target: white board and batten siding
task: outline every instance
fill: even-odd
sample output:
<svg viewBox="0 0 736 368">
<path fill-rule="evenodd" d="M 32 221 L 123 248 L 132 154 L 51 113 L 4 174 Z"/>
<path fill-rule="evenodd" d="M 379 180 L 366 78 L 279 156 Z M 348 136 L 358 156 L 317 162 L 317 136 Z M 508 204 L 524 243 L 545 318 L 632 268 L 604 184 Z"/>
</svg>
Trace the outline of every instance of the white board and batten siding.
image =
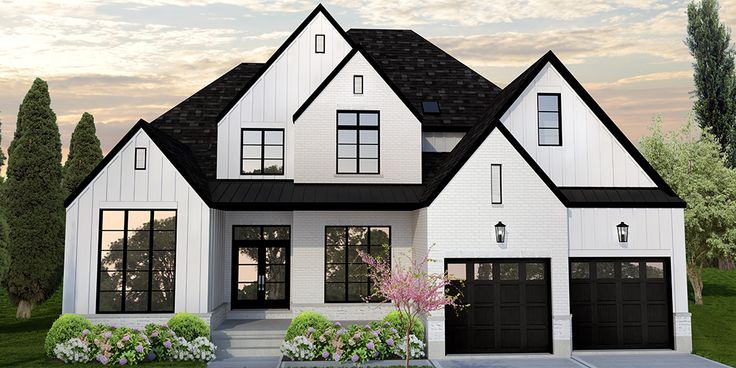
<svg viewBox="0 0 736 368">
<path fill-rule="evenodd" d="M 560 75 L 553 66 L 547 64 L 502 117 L 501 121 L 552 180 L 558 186 L 631 187 L 655 187 L 654 183 L 572 88 Z M 561 114 L 562 146 L 539 146 L 538 141 L 537 93 L 561 93 Z"/>
<path fill-rule="evenodd" d="M 175 293 L 175 312 L 207 313 L 208 309 L 208 276 L 210 264 L 210 209 L 168 160 L 143 130 L 139 130 L 87 187 L 66 209 L 66 226 L 64 282 L 62 312 L 95 315 L 97 290 L 99 246 L 100 209 L 177 209 Z M 134 170 L 134 157 L 136 147 L 145 147 L 147 152 L 147 170 Z"/>
<path fill-rule="evenodd" d="M 294 179 L 294 138 L 292 119 L 293 114 L 331 72 L 350 50 L 350 46 L 324 15 L 320 12 L 314 18 L 224 117 L 218 124 L 217 167 L 217 179 Z M 275 128 L 284 129 L 285 139 L 285 150 L 284 175 L 274 176 L 249 176 L 240 174 L 241 140 L 241 128 Z M 317 34 L 325 34 L 325 53 L 315 53 L 315 38 Z"/>
</svg>

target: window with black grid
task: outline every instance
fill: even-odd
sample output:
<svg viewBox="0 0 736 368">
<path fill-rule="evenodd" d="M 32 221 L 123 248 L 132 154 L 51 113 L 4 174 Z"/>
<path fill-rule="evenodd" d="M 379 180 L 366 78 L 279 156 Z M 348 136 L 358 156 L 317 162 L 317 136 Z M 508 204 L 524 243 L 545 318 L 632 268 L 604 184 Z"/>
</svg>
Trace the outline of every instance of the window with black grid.
<svg viewBox="0 0 736 368">
<path fill-rule="evenodd" d="M 284 129 L 242 129 L 241 146 L 241 175 L 284 175 Z"/>
<path fill-rule="evenodd" d="M 379 111 L 337 111 L 337 174 L 379 174 L 379 159 Z"/>
</svg>

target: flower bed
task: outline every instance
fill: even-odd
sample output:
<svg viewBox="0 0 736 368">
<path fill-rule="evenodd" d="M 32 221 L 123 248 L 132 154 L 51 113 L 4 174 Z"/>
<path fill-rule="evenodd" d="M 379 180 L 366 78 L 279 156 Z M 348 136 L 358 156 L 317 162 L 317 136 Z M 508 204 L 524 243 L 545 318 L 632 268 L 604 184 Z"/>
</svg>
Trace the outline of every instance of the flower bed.
<svg viewBox="0 0 736 368">
<path fill-rule="evenodd" d="M 156 361 L 194 361 L 207 362 L 214 360 L 216 347 L 209 341 L 209 329 L 205 322 L 198 317 L 191 315 L 185 316 L 188 322 L 183 325 L 179 323 L 171 327 L 167 324 L 148 324 L 143 330 L 105 325 L 93 325 L 84 319 L 80 324 L 80 316 L 75 316 L 63 315 L 52 327 L 47 335 L 46 346 L 53 346 L 53 350 L 47 353 L 50 357 L 58 359 L 65 363 L 87 363 L 95 361 L 105 365 L 131 365 Z M 179 335 L 182 331 L 190 337 L 191 342 Z"/>
<path fill-rule="evenodd" d="M 406 359 L 406 339 L 394 325 L 388 321 L 375 321 L 365 325 L 355 325 L 344 327 L 339 322 L 331 323 L 315 323 L 315 325 L 305 325 L 303 320 L 298 316 L 292 321 L 292 325 L 304 326 L 304 330 L 297 334 L 291 333 L 286 336 L 293 338 L 283 341 L 281 350 L 285 357 L 293 361 L 325 361 L 360 364 L 373 360 Z M 410 334 L 410 358 L 419 359 L 424 357 L 425 345 L 422 337 Z"/>
</svg>

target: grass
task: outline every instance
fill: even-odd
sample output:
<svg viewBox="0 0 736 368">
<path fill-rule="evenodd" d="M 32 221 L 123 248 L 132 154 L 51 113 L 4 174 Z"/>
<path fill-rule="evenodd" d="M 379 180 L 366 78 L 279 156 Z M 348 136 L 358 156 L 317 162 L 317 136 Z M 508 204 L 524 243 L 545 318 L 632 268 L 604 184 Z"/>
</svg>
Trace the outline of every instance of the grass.
<svg viewBox="0 0 736 368">
<path fill-rule="evenodd" d="M 45 355 L 43 346 L 46 334 L 51 325 L 59 315 L 61 310 L 61 291 L 57 292 L 47 301 L 33 310 L 31 319 L 25 320 L 19 320 L 15 318 L 16 308 L 10 303 L 4 290 L 0 290 L 0 367 L 104 367 L 100 364 L 66 365 L 57 360 L 50 360 Z M 205 363 L 179 362 L 161 362 L 157 363 L 148 363 L 140 366 L 148 368 L 163 367 L 175 367 L 198 368 L 205 367 Z"/>
<path fill-rule="evenodd" d="M 691 291 L 689 308 L 692 315 L 693 343 L 694 353 L 730 366 L 736 366 L 736 306 L 736 270 L 705 269 L 703 277 L 704 281 L 704 305 L 699 306 L 694 304 Z"/>
</svg>

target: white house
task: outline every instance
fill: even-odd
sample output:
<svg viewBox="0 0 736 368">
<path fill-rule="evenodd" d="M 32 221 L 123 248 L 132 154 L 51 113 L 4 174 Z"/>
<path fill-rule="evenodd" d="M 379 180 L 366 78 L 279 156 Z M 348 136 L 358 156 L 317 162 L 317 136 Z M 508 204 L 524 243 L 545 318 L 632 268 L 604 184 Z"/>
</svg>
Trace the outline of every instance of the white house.
<svg viewBox="0 0 736 368">
<path fill-rule="evenodd" d="M 566 356 L 574 349 L 657 348 L 691 351 L 691 333 L 687 299 L 683 210 L 685 205 L 552 52 L 548 52 L 503 90 L 412 31 L 359 29 L 344 31 L 320 4 L 265 64 L 241 64 L 152 122 L 139 121 L 66 202 L 66 239 L 63 311 L 83 314 L 94 320 L 136 325 L 168 319 L 175 311 L 198 313 L 215 328 L 226 320 L 287 319 L 304 310 L 316 310 L 335 320 L 380 319 L 391 306 L 362 302 L 370 287 L 363 264 L 354 258 L 358 249 L 380 252 L 389 243 L 393 261 L 404 255 L 430 253 L 430 272 L 447 271 L 461 283 L 466 310 L 434 313 L 426 320 L 430 358 L 447 354 L 543 352 Z"/>
</svg>

